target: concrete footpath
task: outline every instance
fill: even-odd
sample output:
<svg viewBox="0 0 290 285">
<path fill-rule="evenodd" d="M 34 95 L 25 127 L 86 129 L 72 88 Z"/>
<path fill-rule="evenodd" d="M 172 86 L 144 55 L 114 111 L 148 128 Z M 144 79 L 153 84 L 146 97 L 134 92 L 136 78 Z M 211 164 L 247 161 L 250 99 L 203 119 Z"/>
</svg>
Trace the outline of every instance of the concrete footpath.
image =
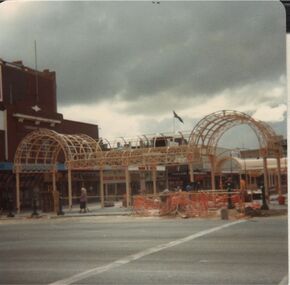
<svg viewBox="0 0 290 285">
<path fill-rule="evenodd" d="M 132 209 L 123 207 L 121 202 L 115 202 L 115 205 L 113 207 L 109 207 L 101 208 L 101 205 L 98 203 L 89 204 L 86 213 L 80 213 L 79 205 L 73 205 L 72 210 L 67 207 L 63 207 L 63 214 L 59 214 L 55 212 L 43 212 L 37 209 L 37 215 L 33 215 L 33 210 L 28 211 L 24 211 L 19 214 L 13 213 L 15 217 L 8 217 L 6 211 L 0 215 L 0 220 L 9 219 L 14 219 L 37 218 L 53 218 L 76 217 L 100 216 L 123 216 L 132 214 Z"/>
<path fill-rule="evenodd" d="M 32 210 L 28 211 L 24 211 L 19 214 L 13 213 L 15 217 L 8 217 L 7 212 L 3 212 L 0 216 L 0 220 L 24 219 L 35 218 L 35 219 L 40 218 L 53 219 L 73 217 L 81 217 L 104 216 L 128 216 L 133 215 L 132 208 L 123 207 L 122 202 L 115 202 L 114 206 L 101 208 L 100 203 L 93 203 L 88 205 L 87 212 L 83 213 L 80 213 L 79 205 L 73 205 L 72 210 L 67 207 L 63 207 L 63 215 L 53 212 L 43 212 L 37 209 L 37 215 L 32 215 L 33 211 Z M 261 216 L 266 216 L 287 215 L 288 211 L 287 205 L 279 205 L 277 201 L 272 201 L 268 204 L 269 210 L 261 210 Z"/>
</svg>

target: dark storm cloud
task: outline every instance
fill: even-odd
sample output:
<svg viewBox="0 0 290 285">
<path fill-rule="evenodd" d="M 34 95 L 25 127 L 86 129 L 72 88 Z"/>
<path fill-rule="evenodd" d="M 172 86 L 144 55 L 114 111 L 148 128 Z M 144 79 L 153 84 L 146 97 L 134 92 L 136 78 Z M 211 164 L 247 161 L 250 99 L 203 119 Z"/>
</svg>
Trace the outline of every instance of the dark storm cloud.
<svg viewBox="0 0 290 285">
<path fill-rule="evenodd" d="M 9 60 L 21 59 L 28 65 L 33 66 L 33 40 L 37 39 L 39 67 L 57 70 L 58 100 L 63 104 L 97 102 L 115 97 L 133 103 L 141 98 L 152 97 L 167 93 L 178 97 L 211 96 L 225 89 L 237 88 L 246 84 L 276 80 L 285 73 L 285 12 L 280 2 L 162 2 L 159 6 L 149 2 L 29 2 L 21 5 L 21 10 L 13 20 L 0 21 L 1 58 Z"/>
<path fill-rule="evenodd" d="M 131 71 L 129 78 L 130 82 L 130 88 L 129 95 L 133 93 L 148 95 L 174 87 L 177 94 L 195 94 L 210 95 L 221 91 L 226 88 L 233 88 L 261 80 L 276 80 L 281 74 L 285 73 L 285 37 L 281 18 L 276 15 L 265 6 L 259 7 L 252 3 L 228 4 L 218 3 L 214 5 L 206 3 L 198 14 L 194 10 L 192 16 L 196 21 L 196 25 L 189 16 L 187 30 L 187 38 L 172 48 L 151 56 L 143 61 Z"/>
</svg>

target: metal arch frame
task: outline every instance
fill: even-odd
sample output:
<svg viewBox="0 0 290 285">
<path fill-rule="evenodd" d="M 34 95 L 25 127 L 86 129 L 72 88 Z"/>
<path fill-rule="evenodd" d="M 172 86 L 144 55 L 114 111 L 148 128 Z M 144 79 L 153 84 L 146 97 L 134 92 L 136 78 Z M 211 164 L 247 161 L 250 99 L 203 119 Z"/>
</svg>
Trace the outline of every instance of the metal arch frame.
<svg viewBox="0 0 290 285">
<path fill-rule="evenodd" d="M 175 155 L 183 155 L 187 156 L 189 161 L 198 159 L 198 148 L 206 148 L 206 155 L 216 154 L 213 151 L 222 135 L 229 129 L 239 124 L 248 124 L 256 134 L 258 138 L 262 137 L 263 147 L 267 147 L 274 150 L 277 145 L 276 135 L 270 126 L 262 122 L 256 121 L 246 114 L 235 111 L 227 111 L 223 110 L 209 115 L 200 121 L 191 133 L 188 145 L 157 147 L 143 147 L 135 145 L 129 141 L 122 139 L 127 145 L 119 149 L 111 149 L 103 152 L 99 144 L 89 136 L 81 134 L 77 135 L 66 135 L 45 129 L 40 129 L 29 134 L 22 140 L 16 151 L 14 163 L 16 168 L 23 164 L 29 164 L 31 158 L 37 164 L 40 154 L 45 151 L 44 162 L 46 163 L 48 159 L 52 164 L 56 163 L 57 157 L 60 150 L 64 151 L 66 164 L 73 164 L 77 168 L 77 162 L 87 161 L 87 169 L 96 164 L 114 166 L 132 164 L 150 164 L 154 155 L 154 162 L 157 157 L 157 163 L 166 164 L 175 162 L 171 159 Z M 42 141 L 49 139 L 50 143 L 48 149 L 43 149 L 43 146 L 48 146 Z M 32 152 L 37 152 L 35 156 L 28 156 Z M 278 145 L 276 153 L 280 153 L 280 149 Z M 182 133 L 180 137 L 184 140 Z M 116 159 L 123 162 L 116 162 Z M 146 137 L 147 142 L 150 140 Z"/>
<path fill-rule="evenodd" d="M 51 171 L 56 164 L 59 153 L 62 149 L 65 157 L 65 162 L 68 167 L 71 162 L 86 159 L 88 160 L 97 157 L 97 153 L 101 151 L 99 144 L 95 140 L 88 136 L 83 134 L 73 135 L 61 134 L 49 129 L 39 129 L 28 134 L 19 144 L 14 157 L 14 172 L 27 172 L 24 167 L 31 164 L 31 166 L 40 164 L 50 166 L 53 168 L 47 168 L 47 171 Z M 44 172 L 42 168 L 40 172 Z M 37 168 L 32 170 L 37 171 Z"/>
<path fill-rule="evenodd" d="M 74 135 L 60 134 L 52 130 L 46 129 L 39 129 L 32 132 L 25 136 L 19 144 L 14 157 L 14 171 L 16 174 L 16 203 L 17 211 L 20 212 L 20 173 L 30 173 L 31 171 L 43 173 L 48 172 L 52 173 L 53 191 L 56 191 L 56 174 L 57 168 L 56 168 L 58 156 L 61 150 L 63 151 L 68 172 L 68 183 L 69 207 L 72 207 L 72 196 L 71 173 L 72 168 L 71 165 L 74 161 L 88 160 L 95 159 L 101 151 L 99 143 L 89 136 L 82 134 Z"/>
<path fill-rule="evenodd" d="M 239 167 L 240 169 L 241 167 L 241 165 L 239 161 L 233 156 L 225 156 L 221 158 L 217 161 L 215 170 L 217 174 L 222 172 L 222 167 L 226 162 L 230 161 L 234 161 Z"/>
<path fill-rule="evenodd" d="M 201 155 L 207 156 L 211 163 L 211 180 L 212 188 L 215 189 L 215 183 L 216 153 L 216 149 L 219 141 L 223 134 L 229 129 L 238 125 L 247 124 L 255 133 L 258 139 L 260 147 L 260 154 L 263 158 L 264 166 L 264 184 L 267 195 L 269 196 L 268 187 L 267 157 L 275 157 L 277 160 L 278 176 L 277 174 L 278 181 L 277 186 L 279 195 L 281 195 L 281 172 L 280 161 L 282 153 L 282 147 L 274 130 L 269 125 L 264 122 L 256 120 L 250 116 L 244 113 L 232 110 L 222 110 L 210 114 L 201 119 L 192 131 L 189 138 L 189 144 L 194 148 L 200 147 L 201 151 Z"/>
<path fill-rule="evenodd" d="M 231 161 L 235 162 L 241 170 L 241 165 L 240 163 L 235 157 L 231 156 L 223 156 L 218 160 L 216 161 L 215 174 L 215 175 L 219 176 L 219 183 L 220 189 L 223 189 L 222 178 L 222 167 L 226 162 Z M 240 177 L 241 179 L 241 176 Z"/>
<path fill-rule="evenodd" d="M 104 141 L 108 144 L 109 149 L 112 149 L 111 143 L 105 138 L 100 138 L 100 142 L 101 140 Z"/>
<path fill-rule="evenodd" d="M 32 132 L 25 136 L 20 143 L 17 148 L 14 158 L 14 172 L 26 172 L 25 167 L 23 166 L 32 165 L 38 165 L 39 163 L 44 164 L 48 166 L 54 164 L 53 161 L 56 152 L 59 152 L 59 147 L 63 148 L 64 153 L 66 162 L 68 161 L 69 153 L 63 147 L 63 143 L 59 136 L 56 132 L 44 129 L 39 129 Z M 51 154 L 49 163 L 46 157 L 48 157 L 48 153 L 47 149 L 43 149 L 43 146 L 47 145 L 47 141 L 55 148 L 51 148 Z M 46 158 L 43 160 L 40 158 Z"/>
<path fill-rule="evenodd" d="M 262 151 L 264 156 L 270 155 L 274 153 L 279 155 L 281 152 L 281 146 L 277 142 L 277 136 L 273 129 L 269 125 L 264 122 L 255 120 L 250 116 L 244 113 L 232 110 L 222 110 L 210 114 L 201 119 L 192 131 L 189 138 L 189 144 L 193 146 L 200 146 L 204 150 L 202 154 L 211 155 L 215 155 L 216 149 L 218 142 L 224 133 L 228 130 L 238 125 L 246 124 L 253 130 L 257 137 Z"/>
<path fill-rule="evenodd" d="M 178 165 L 182 163 L 191 163 L 200 161 L 200 154 L 199 150 L 187 144 L 185 138 L 184 134 L 180 132 L 180 137 L 182 141 L 182 145 L 169 145 L 158 147 L 154 146 L 154 137 L 149 137 L 144 135 L 129 139 L 121 137 L 115 139 L 112 143 L 107 140 L 105 141 L 112 146 L 110 149 L 100 152 L 91 159 L 87 160 L 82 159 L 73 161 L 71 163 L 71 168 L 76 170 L 95 169 L 108 169 L 125 168 L 129 166 L 153 167 L 157 165 Z M 167 136 L 163 134 L 156 134 L 166 139 Z M 117 142 L 119 142 L 118 148 L 117 146 Z M 142 138 L 146 138 L 146 141 Z"/>
<path fill-rule="evenodd" d="M 98 152 L 96 156 L 90 160 L 86 159 L 72 161 L 70 165 L 71 169 L 77 170 L 94 169 L 100 171 L 100 181 L 101 203 L 103 207 L 104 201 L 103 178 L 103 171 L 107 169 L 121 169 L 125 171 L 126 183 L 126 195 L 127 201 L 130 201 L 130 195 L 131 191 L 130 186 L 130 181 L 129 166 L 145 167 L 152 172 L 153 182 L 153 190 L 155 194 L 157 190 L 156 185 L 156 174 L 158 165 L 179 165 L 188 163 L 190 171 L 190 181 L 193 182 L 193 161 L 200 161 L 199 151 L 193 149 L 187 145 L 156 147 L 142 147 L 138 143 L 134 145 L 134 140 L 130 141 L 126 139 L 126 146 L 121 146 L 115 149 L 111 149 L 107 151 Z"/>
<path fill-rule="evenodd" d="M 188 147 L 188 145 L 180 145 L 178 146 L 152 147 L 144 148 L 134 148 L 112 149 L 108 151 L 103 151 L 96 155 L 90 159 L 85 159 L 75 160 L 70 162 L 71 169 L 77 170 L 94 169 L 99 169 L 112 168 L 110 169 L 125 168 L 129 166 L 129 165 L 151 167 L 159 165 L 177 165 L 196 162 L 200 160 L 199 151 Z"/>
<path fill-rule="evenodd" d="M 159 147 L 154 146 L 147 136 L 143 135 L 147 142 L 147 146 L 144 147 L 140 142 L 140 137 L 134 140 L 126 140 L 122 137 L 124 145 L 117 149 L 114 148 L 114 144 L 109 143 L 110 149 L 103 152 L 100 144 L 101 140 L 98 142 L 86 135 L 70 135 L 60 134 L 54 131 L 46 129 L 40 129 L 29 134 L 22 140 L 17 149 L 14 162 L 14 170 L 16 173 L 16 181 L 19 189 L 19 173 L 25 172 L 25 166 L 29 165 L 36 165 L 40 163 L 47 165 L 46 171 L 41 170 L 40 172 L 52 172 L 55 185 L 55 176 L 57 159 L 60 151 L 62 150 L 65 156 L 65 161 L 68 171 L 69 195 L 69 204 L 71 207 L 71 170 L 100 170 L 101 196 L 103 191 L 103 170 L 107 167 L 113 169 L 124 169 L 126 172 L 126 187 L 130 187 L 128 182 L 130 179 L 129 170 L 129 165 L 142 166 L 146 166 L 156 171 L 156 165 L 173 165 L 188 164 L 191 183 L 193 180 L 193 162 L 200 162 L 202 156 L 208 156 L 212 164 L 212 188 L 215 189 L 214 184 L 214 177 L 216 162 L 216 148 L 219 140 L 224 133 L 229 129 L 237 125 L 248 124 L 257 135 L 261 148 L 261 153 L 265 160 L 265 174 L 267 169 L 266 155 L 277 155 L 277 165 L 279 165 L 278 160 L 281 156 L 281 148 L 277 140 L 277 136 L 270 126 L 262 122 L 257 121 L 246 114 L 237 111 L 223 110 L 211 114 L 202 119 L 196 126 L 191 133 L 187 144 Z M 43 141 L 49 139 L 51 147 L 45 149 Z M 130 190 L 126 188 L 128 200 Z M 184 135 L 180 133 L 182 141 L 184 142 Z M 19 196 L 16 204 L 20 207 Z"/>
</svg>

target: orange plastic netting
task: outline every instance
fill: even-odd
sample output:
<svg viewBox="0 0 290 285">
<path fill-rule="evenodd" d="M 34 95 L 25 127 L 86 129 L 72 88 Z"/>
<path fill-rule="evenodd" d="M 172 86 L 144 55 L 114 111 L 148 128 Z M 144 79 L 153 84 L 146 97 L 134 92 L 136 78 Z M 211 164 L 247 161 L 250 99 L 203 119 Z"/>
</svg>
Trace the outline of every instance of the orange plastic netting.
<svg viewBox="0 0 290 285">
<path fill-rule="evenodd" d="M 176 192 L 174 193 L 170 193 L 155 195 L 141 195 L 133 197 L 133 212 L 138 215 L 147 216 L 158 215 L 156 216 L 175 215 L 179 215 L 183 217 L 192 217 L 205 216 L 209 215 L 209 212 L 223 208 L 226 208 L 230 199 L 235 208 L 239 209 L 244 207 L 244 203 L 238 193 L 229 194 L 224 192 L 220 193 L 204 192 L 191 193 L 185 192 Z"/>
</svg>

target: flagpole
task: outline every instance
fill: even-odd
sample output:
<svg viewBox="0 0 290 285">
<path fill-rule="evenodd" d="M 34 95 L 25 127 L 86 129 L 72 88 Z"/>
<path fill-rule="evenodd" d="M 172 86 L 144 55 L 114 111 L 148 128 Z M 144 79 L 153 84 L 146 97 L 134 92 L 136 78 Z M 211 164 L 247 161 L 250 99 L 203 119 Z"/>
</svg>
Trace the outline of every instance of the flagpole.
<svg viewBox="0 0 290 285">
<path fill-rule="evenodd" d="M 39 91 L 38 80 L 37 61 L 37 43 L 35 39 L 34 43 L 35 59 L 35 68 L 36 84 L 36 103 L 38 103 L 39 99 L 39 93 L 38 95 Z"/>
<path fill-rule="evenodd" d="M 175 117 L 173 117 L 173 133 L 175 136 Z"/>
</svg>

